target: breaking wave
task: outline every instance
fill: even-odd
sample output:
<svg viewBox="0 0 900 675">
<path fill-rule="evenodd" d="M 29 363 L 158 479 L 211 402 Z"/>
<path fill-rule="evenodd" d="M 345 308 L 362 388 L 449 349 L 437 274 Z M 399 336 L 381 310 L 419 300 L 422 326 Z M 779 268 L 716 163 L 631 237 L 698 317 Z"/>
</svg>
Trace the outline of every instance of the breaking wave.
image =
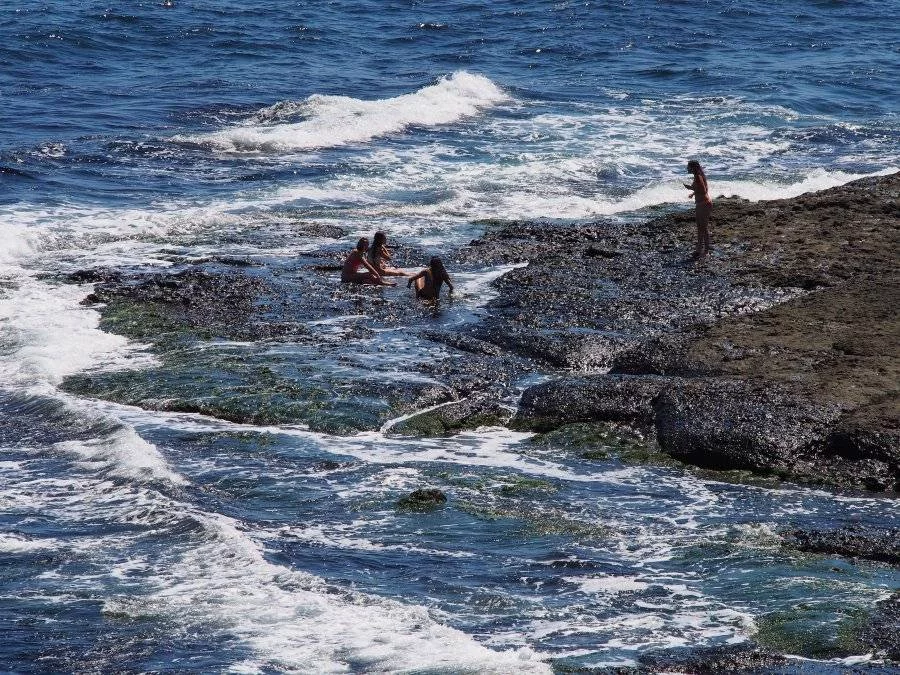
<svg viewBox="0 0 900 675">
<path fill-rule="evenodd" d="M 301 102 L 281 102 L 259 111 L 245 124 L 209 134 L 175 137 L 177 141 L 197 143 L 227 152 L 289 152 L 366 142 L 370 139 L 402 131 L 413 126 L 430 127 L 450 123 L 476 115 L 482 110 L 506 101 L 509 97 L 487 77 L 460 71 L 412 93 L 386 99 L 364 100 L 345 96 L 313 95 Z"/>
</svg>

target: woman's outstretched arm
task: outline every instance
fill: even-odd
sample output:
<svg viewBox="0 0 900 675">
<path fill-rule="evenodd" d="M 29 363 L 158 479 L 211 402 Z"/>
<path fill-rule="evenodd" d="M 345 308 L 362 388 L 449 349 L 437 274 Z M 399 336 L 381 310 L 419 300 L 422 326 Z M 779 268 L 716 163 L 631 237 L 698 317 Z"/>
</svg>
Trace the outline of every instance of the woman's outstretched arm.
<svg viewBox="0 0 900 675">
<path fill-rule="evenodd" d="M 425 274 L 425 270 L 422 270 L 417 274 L 413 276 L 408 279 L 407 288 L 411 288 L 413 283 L 418 279 L 423 277 Z"/>
</svg>

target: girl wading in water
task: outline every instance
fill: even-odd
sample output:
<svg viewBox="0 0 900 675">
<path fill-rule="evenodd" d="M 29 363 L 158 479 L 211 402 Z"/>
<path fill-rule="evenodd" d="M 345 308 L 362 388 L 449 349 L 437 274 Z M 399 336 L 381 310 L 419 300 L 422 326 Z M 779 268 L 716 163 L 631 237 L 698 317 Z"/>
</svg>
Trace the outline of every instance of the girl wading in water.
<svg viewBox="0 0 900 675">
<path fill-rule="evenodd" d="M 709 224 L 712 208 L 712 201 L 709 195 L 707 179 L 699 161 L 691 160 L 687 164 L 687 170 L 695 176 L 692 184 L 682 184 L 691 191 L 689 196 L 693 196 L 695 200 L 695 215 L 697 227 L 697 245 L 694 255 L 694 259 L 703 259 L 710 250 Z"/>
<path fill-rule="evenodd" d="M 438 300 L 442 284 L 446 283 L 451 294 L 454 288 L 449 276 L 441 260 L 436 257 L 432 257 L 429 266 L 414 276 L 409 279 L 407 284 L 408 288 L 415 286 L 416 299 L 433 300 Z"/>
</svg>

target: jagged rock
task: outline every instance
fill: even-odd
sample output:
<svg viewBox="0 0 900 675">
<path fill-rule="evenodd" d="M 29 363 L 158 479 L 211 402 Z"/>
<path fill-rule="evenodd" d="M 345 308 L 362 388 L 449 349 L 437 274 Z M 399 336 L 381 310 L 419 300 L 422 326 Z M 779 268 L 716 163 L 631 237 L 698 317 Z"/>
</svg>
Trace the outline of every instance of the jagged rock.
<svg viewBox="0 0 900 675">
<path fill-rule="evenodd" d="M 121 280 L 123 275 L 119 271 L 106 268 L 95 268 L 75 271 L 67 276 L 66 280 L 71 283 L 81 284 L 88 283 L 113 282 Z"/>
<path fill-rule="evenodd" d="M 641 426 L 651 425 L 654 417 L 653 402 L 668 382 L 662 378 L 609 375 L 595 375 L 589 376 L 564 378 L 528 388 L 521 398 L 518 412 L 512 423 L 514 427 L 545 431 L 567 424 L 587 422 L 626 422 Z"/>
<path fill-rule="evenodd" d="M 824 432 L 841 412 L 835 407 L 828 407 L 811 403 L 787 388 L 774 386 L 770 383 L 714 378 L 700 378 L 677 382 L 665 389 L 655 401 L 655 426 L 659 443 L 663 450 L 677 459 L 712 469 L 747 469 L 760 472 L 783 471 L 793 475 L 804 472 L 807 468 L 798 464 L 800 454 L 823 440 Z"/>
<path fill-rule="evenodd" d="M 458 333 L 447 331 L 437 331 L 431 330 L 423 332 L 423 336 L 436 342 L 440 342 L 463 351 L 478 354 L 495 356 L 499 356 L 504 352 L 501 348 L 491 342 L 463 333 Z"/>
<path fill-rule="evenodd" d="M 900 662 L 900 592 L 895 592 L 892 596 L 878 603 L 875 612 L 860 632 L 860 641 L 872 649 L 876 658 L 883 658 L 893 662 L 895 668 Z"/>
<path fill-rule="evenodd" d="M 613 363 L 617 355 L 631 345 L 631 341 L 620 336 L 604 334 L 597 331 L 573 332 L 561 330 L 543 330 L 518 327 L 505 331 L 497 331 L 486 329 L 478 330 L 475 334 L 481 342 L 492 344 L 501 351 L 509 351 L 524 357 L 534 359 L 558 368 L 582 372 L 606 371 Z"/>
<path fill-rule="evenodd" d="M 900 464 L 900 434 L 897 429 L 862 428 L 856 425 L 850 426 L 842 425 L 832 431 L 828 439 L 826 448 L 829 453 L 851 459 L 876 459 L 891 463 L 895 465 Z"/>
<path fill-rule="evenodd" d="M 789 199 L 758 203 L 724 198 L 717 203 L 714 252 L 701 266 L 686 262 L 693 227 L 691 211 L 675 213 L 641 224 L 578 226 L 565 236 L 548 223 L 495 225 L 482 240 L 475 257 L 494 250 L 518 251 L 529 263 L 498 280 L 499 296 L 487 305 L 491 315 L 478 330 L 503 349 L 525 354 L 553 368 L 673 377 L 656 401 L 655 424 L 661 446 L 681 460 L 717 468 L 742 468 L 804 480 L 882 491 L 900 490 L 900 405 L 895 382 L 900 381 L 900 327 L 895 308 L 900 305 L 900 269 L 895 258 L 900 240 L 900 173 Z M 571 396 L 558 396 L 558 412 L 549 398 L 538 404 L 533 396 L 542 389 L 525 391 L 519 420 L 537 416 L 538 409 L 549 425 L 570 420 L 625 419 L 636 417 L 629 397 L 617 404 L 609 394 L 609 382 L 596 378 L 596 410 L 580 409 L 592 395 L 585 389 L 565 389 Z M 591 352 L 593 335 L 614 336 L 616 341 Z M 621 255 L 604 257 L 606 249 Z"/>
<path fill-rule="evenodd" d="M 640 655 L 639 662 L 652 672 L 712 675 L 730 672 L 753 673 L 792 672 L 783 670 L 789 662 L 784 656 L 750 642 L 734 645 L 679 649 L 674 649 L 658 652 L 650 652 Z"/>
<path fill-rule="evenodd" d="M 900 565 L 900 528 L 879 528 L 864 526 L 855 527 L 828 531 L 793 529 L 782 532 L 783 545 L 803 551 L 886 562 L 895 565 Z"/>
<path fill-rule="evenodd" d="M 617 354 L 610 370 L 611 374 L 642 375 L 689 375 L 708 374 L 696 366 L 692 367 L 687 363 L 689 346 L 687 337 L 681 334 L 671 335 L 667 334 L 652 337 L 630 347 Z"/>
</svg>

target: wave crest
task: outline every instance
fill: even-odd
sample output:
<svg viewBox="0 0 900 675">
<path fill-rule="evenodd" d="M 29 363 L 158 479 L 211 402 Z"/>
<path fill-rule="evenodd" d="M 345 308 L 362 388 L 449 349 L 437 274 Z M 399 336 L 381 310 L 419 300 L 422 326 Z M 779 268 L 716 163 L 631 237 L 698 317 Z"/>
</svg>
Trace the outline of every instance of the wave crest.
<svg viewBox="0 0 900 675">
<path fill-rule="evenodd" d="M 478 114 L 481 110 L 508 100 L 508 96 L 489 79 L 483 76 L 460 71 L 412 93 L 391 98 L 368 101 L 344 96 L 314 95 L 301 102 L 284 101 L 259 110 L 247 124 L 208 134 L 176 137 L 176 141 L 199 143 L 224 152 L 288 152 L 331 147 L 365 142 L 373 138 L 399 132 L 411 126 L 428 127 L 451 123 Z"/>
</svg>

